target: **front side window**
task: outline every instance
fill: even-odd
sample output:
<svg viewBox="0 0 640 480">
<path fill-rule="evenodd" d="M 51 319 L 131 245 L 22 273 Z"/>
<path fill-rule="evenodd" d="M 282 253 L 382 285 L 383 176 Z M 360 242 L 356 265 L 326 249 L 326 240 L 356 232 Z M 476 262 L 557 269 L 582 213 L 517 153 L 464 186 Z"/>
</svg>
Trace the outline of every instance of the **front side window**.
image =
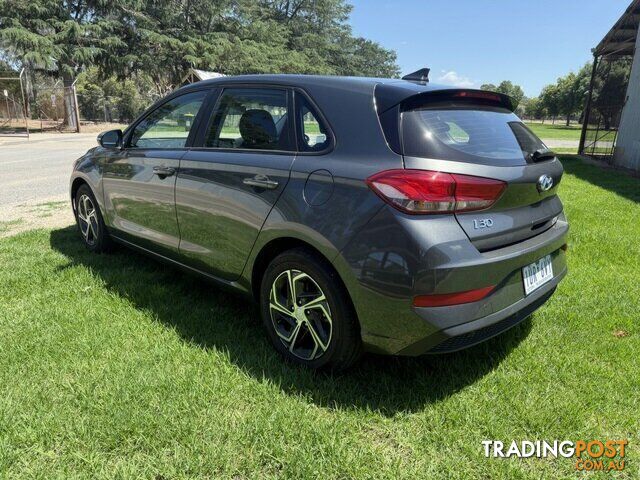
<svg viewBox="0 0 640 480">
<path fill-rule="evenodd" d="M 297 95 L 298 100 L 298 122 L 300 135 L 299 141 L 300 151 L 321 151 L 329 146 L 330 140 L 328 130 L 320 120 L 318 115 L 314 111 L 306 98 L 301 95 Z"/>
<path fill-rule="evenodd" d="M 214 113 L 203 146 L 213 148 L 263 150 L 290 150 L 289 121 L 286 90 L 278 89 L 244 88 L 230 88 L 224 90 Z"/>
<path fill-rule="evenodd" d="M 197 114 L 207 95 L 208 91 L 199 91 L 177 97 L 167 102 L 152 112 L 136 125 L 128 146 L 136 148 L 155 148 L 164 149 L 185 147 L 190 132 Z"/>
</svg>

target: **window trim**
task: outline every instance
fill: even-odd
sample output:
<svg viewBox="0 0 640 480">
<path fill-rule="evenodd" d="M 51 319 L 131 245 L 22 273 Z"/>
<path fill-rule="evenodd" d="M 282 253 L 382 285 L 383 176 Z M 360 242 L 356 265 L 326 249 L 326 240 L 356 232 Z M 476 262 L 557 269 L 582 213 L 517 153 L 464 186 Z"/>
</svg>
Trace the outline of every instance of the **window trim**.
<svg viewBox="0 0 640 480">
<path fill-rule="evenodd" d="M 288 150 L 255 149 L 218 147 L 205 146 L 206 135 L 210 130 L 222 98 L 226 90 L 242 89 L 281 90 L 285 92 L 288 113 L 295 111 L 293 101 L 292 88 L 287 86 L 272 84 L 234 83 L 226 83 L 218 87 L 215 101 L 209 113 L 206 121 L 202 121 L 203 128 L 199 132 L 190 150 L 199 151 L 210 151 L 230 153 L 247 153 L 264 154 L 287 155 L 296 155 L 298 152 L 295 137 L 295 123 L 287 130 L 288 143 L 292 148 Z"/>
<path fill-rule="evenodd" d="M 310 95 L 304 90 L 298 87 L 294 87 L 294 111 L 296 116 L 294 125 L 295 129 L 296 146 L 298 155 L 309 156 L 316 156 L 325 155 L 333 151 L 337 143 L 333 128 L 320 108 Z M 298 114 L 298 109 L 303 104 L 298 100 L 299 96 L 305 99 L 312 109 L 312 112 L 318 121 L 321 122 L 327 131 L 329 139 L 329 143 L 323 150 L 315 151 L 310 151 L 302 150 L 300 142 L 303 140 L 299 134 L 300 128 Z"/>
<path fill-rule="evenodd" d="M 146 111 L 134 122 L 130 126 L 126 128 L 123 140 L 123 150 L 132 151 L 161 150 L 165 151 L 186 150 L 190 149 L 196 136 L 198 130 L 208 102 L 215 92 L 216 88 L 211 86 L 203 86 L 203 87 L 181 92 L 179 90 L 157 102 Z M 183 147 L 172 147 L 168 148 L 154 147 L 141 147 L 131 146 L 130 141 L 137 126 L 157 110 L 168 103 L 178 98 L 198 92 L 206 92 L 203 100 Z"/>
</svg>

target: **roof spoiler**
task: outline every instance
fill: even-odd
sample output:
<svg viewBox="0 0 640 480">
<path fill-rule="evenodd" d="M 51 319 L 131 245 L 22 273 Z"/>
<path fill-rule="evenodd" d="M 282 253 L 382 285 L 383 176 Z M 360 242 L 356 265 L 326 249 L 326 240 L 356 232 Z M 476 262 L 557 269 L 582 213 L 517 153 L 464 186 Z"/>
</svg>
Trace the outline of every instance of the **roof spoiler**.
<svg viewBox="0 0 640 480">
<path fill-rule="evenodd" d="M 429 78 L 430 68 L 422 68 L 414 72 L 406 75 L 402 77 L 402 80 L 425 83 L 429 82 Z"/>
<path fill-rule="evenodd" d="M 409 110 L 440 101 L 458 101 L 462 103 L 476 103 L 490 105 L 498 105 L 513 112 L 516 108 L 513 100 L 507 95 L 495 92 L 474 89 L 458 88 L 454 87 L 436 88 L 425 86 L 425 90 L 421 91 L 414 88 L 398 88 L 397 84 L 378 84 L 375 89 L 376 109 L 379 115 L 396 106 L 400 105 L 403 110 Z"/>
</svg>

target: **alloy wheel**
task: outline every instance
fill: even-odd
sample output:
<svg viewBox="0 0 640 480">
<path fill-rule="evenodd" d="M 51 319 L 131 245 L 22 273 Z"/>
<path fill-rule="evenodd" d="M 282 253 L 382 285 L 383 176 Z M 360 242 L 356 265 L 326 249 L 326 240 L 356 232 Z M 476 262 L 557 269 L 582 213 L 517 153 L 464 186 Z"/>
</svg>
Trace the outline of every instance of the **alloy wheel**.
<svg viewBox="0 0 640 480">
<path fill-rule="evenodd" d="M 94 245 L 98 239 L 99 227 L 96 207 L 95 207 L 91 198 L 88 195 L 84 194 L 80 196 L 77 205 L 77 214 L 80 231 L 88 245 Z"/>
<path fill-rule="evenodd" d="M 286 270 L 278 275 L 271 285 L 269 309 L 273 328 L 283 344 L 291 354 L 303 360 L 314 360 L 322 356 L 328 350 L 332 336 L 332 320 L 330 308 L 326 296 L 315 280 L 306 273 L 299 270 Z"/>
</svg>

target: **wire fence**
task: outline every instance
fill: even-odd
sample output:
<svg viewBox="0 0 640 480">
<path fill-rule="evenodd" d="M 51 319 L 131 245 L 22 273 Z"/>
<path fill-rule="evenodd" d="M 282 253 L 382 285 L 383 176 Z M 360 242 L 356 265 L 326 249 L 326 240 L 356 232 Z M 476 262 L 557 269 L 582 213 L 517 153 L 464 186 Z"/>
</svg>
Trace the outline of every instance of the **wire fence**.
<svg viewBox="0 0 640 480">
<path fill-rule="evenodd" d="M 627 87 L 631 68 L 632 56 L 616 56 L 614 57 L 600 57 L 596 59 L 596 65 L 593 73 L 591 93 L 586 107 L 582 138 L 579 151 L 584 154 L 600 158 L 609 161 L 613 158 L 622 112 L 625 104 Z"/>
<path fill-rule="evenodd" d="M 159 97 L 151 94 L 142 95 L 138 95 L 134 98 L 124 97 L 106 96 L 89 92 L 84 92 L 77 95 L 80 119 L 82 123 L 118 123 L 127 124 L 131 122 L 147 108 L 155 102 Z"/>
<path fill-rule="evenodd" d="M 22 72 L 0 72 L 0 135 L 29 135 L 27 116 L 28 116 L 24 94 Z"/>
<path fill-rule="evenodd" d="M 47 79 L 43 82 L 33 83 L 21 72 L 0 72 L 0 135 L 7 136 L 29 135 L 34 132 L 80 132 L 89 125 L 98 126 L 102 124 L 128 124 L 159 98 L 152 93 L 127 92 L 129 95 L 113 96 L 105 96 L 101 89 L 92 90 L 85 86 L 79 94 L 75 85 L 63 86 L 61 80 Z"/>
<path fill-rule="evenodd" d="M 39 131 L 43 132 L 52 131 L 65 131 L 76 132 L 80 129 L 78 107 L 75 92 L 75 86 L 66 87 L 59 85 L 51 86 L 38 86 L 33 89 L 33 97 L 31 105 L 31 126 L 33 131 Z"/>
</svg>

